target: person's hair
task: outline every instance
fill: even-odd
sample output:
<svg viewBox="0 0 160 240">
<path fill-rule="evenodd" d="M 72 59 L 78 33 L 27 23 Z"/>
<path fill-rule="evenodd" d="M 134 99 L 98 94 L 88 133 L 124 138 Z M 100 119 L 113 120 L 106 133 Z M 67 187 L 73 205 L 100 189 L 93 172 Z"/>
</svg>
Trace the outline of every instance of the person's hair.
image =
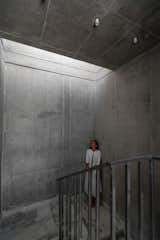
<svg viewBox="0 0 160 240">
<path fill-rule="evenodd" d="M 97 147 L 96 148 L 98 151 L 99 149 L 99 144 L 97 140 L 96 139 L 92 139 L 90 142 L 89 148 L 90 147 L 91 148 L 92 141 L 93 143 L 94 141 Z"/>
</svg>

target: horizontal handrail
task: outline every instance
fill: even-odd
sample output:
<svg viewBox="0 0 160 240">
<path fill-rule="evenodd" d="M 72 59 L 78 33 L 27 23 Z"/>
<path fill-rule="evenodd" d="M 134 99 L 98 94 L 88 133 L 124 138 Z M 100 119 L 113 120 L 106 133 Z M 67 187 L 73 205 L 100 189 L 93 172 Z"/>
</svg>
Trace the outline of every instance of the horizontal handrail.
<svg viewBox="0 0 160 240">
<path fill-rule="evenodd" d="M 129 158 L 120 159 L 120 160 L 113 161 L 109 164 L 114 165 L 120 165 L 127 164 L 127 163 L 139 161 L 148 160 L 152 159 L 152 155 L 140 155 L 142 156 L 137 156 Z"/>
<path fill-rule="evenodd" d="M 122 231 L 125 239 L 130 239 L 132 232 L 131 233 L 132 205 L 133 188 L 132 181 L 132 168 L 136 163 L 137 179 L 137 203 L 138 223 L 137 234 L 138 239 L 145 239 L 144 228 L 145 221 L 144 220 L 145 212 L 144 203 L 145 189 L 143 185 L 143 167 L 144 163 L 147 163 L 148 171 L 148 178 L 147 182 L 148 186 L 147 191 L 149 201 L 149 211 L 147 208 L 147 215 L 149 212 L 150 222 L 150 239 L 155 239 L 155 182 L 155 162 L 159 163 L 160 159 L 160 156 L 150 155 L 138 155 L 136 156 L 122 159 L 109 162 L 105 162 L 97 166 L 90 168 L 86 168 L 59 178 L 58 177 L 59 209 L 59 240 L 72 239 L 82 239 L 83 234 L 82 227 L 82 222 L 85 218 L 86 229 L 88 237 L 87 240 L 92 240 L 95 233 L 95 240 L 100 240 L 100 218 L 101 216 L 100 205 L 102 186 L 104 193 L 106 186 L 103 185 L 103 180 L 100 174 L 100 170 L 106 167 L 108 171 L 109 179 L 109 187 L 105 193 L 109 196 L 104 200 L 110 199 L 107 203 L 109 207 L 109 212 L 107 209 L 107 213 L 110 218 L 110 225 L 104 223 L 106 228 L 110 227 L 110 234 L 109 238 L 113 240 L 117 239 L 117 216 L 116 203 L 118 199 L 117 188 L 118 188 L 117 181 L 116 173 L 116 169 L 120 166 L 123 167 L 124 173 L 122 177 L 122 181 L 124 186 L 124 190 L 123 195 L 125 211 L 124 226 Z M 93 225 L 93 214 L 92 207 L 95 207 L 95 221 Z M 93 179 L 92 171 L 96 171 Z M 88 171 L 88 176 L 84 175 Z"/>
<path fill-rule="evenodd" d="M 153 161 L 154 160 L 158 160 L 159 161 L 160 160 L 160 156 L 152 156 Z"/>
<path fill-rule="evenodd" d="M 95 170 L 101 169 L 105 167 L 110 167 L 118 165 L 122 165 L 139 161 L 150 160 L 160 160 L 160 156 L 145 155 L 141 155 L 139 156 L 138 156 L 127 158 L 122 159 L 113 161 L 111 162 L 105 162 L 97 166 L 95 166 L 91 168 L 86 168 L 69 174 L 61 177 L 57 178 L 57 181 L 60 181 L 65 179 L 66 178 L 72 177 L 78 175 L 83 174 L 83 173 Z"/>
<path fill-rule="evenodd" d="M 74 172 L 70 174 L 63 176 L 59 178 L 57 178 L 57 181 L 63 180 L 63 179 L 71 177 L 82 174 L 86 172 L 88 172 L 93 170 L 100 169 L 104 167 L 109 167 L 110 165 L 110 163 L 109 162 L 105 162 L 105 163 L 95 166 L 91 168 L 86 168 L 79 171 Z"/>
</svg>

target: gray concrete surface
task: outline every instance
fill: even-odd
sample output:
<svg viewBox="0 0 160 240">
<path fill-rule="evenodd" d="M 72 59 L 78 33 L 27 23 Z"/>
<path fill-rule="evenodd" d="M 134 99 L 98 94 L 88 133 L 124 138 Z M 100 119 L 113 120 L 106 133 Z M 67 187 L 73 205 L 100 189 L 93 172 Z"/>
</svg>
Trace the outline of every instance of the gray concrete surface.
<svg viewBox="0 0 160 240">
<path fill-rule="evenodd" d="M 77 64 L 68 66 L 64 61 L 65 59 L 59 60 L 61 63 L 55 63 L 55 59 L 43 52 L 38 52 L 31 51 L 26 53 L 25 46 L 21 46 L 20 49 L 15 45 L 7 44 L 3 50 L 3 66 L 4 76 L 3 80 L 4 84 L 3 88 L 4 98 L 4 113 L 3 117 L 4 121 L 3 132 L 4 136 L 3 147 L 2 172 L 2 206 L 3 210 L 53 197 L 57 193 L 56 178 L 61 175 L 79 169 L 84 161 L 85 151 L 90 138 L 93 138 L 94 132 L 95 115 L 94 110 L 95 84 L 94 78 L 96 75 L 96 71 L 92 71 L 93 67 L 83 63 L 77 62 Z M 41 55 L 36 55 L 37 52 Z M 49 70 L 48 65 L 51 65 Z"/>
<path fill-rule="evenodd" d="M 127 62 L 148 49 L 152 47 L 159 42 L 160 32 L 159 15 L 160 17 L 160 5 L 159 0 L 139 0 L 136 4 L 131 0 L 80 0 L 70 0 L 69 3 L 65 0 L 14 0 L 14 2 L 9 0 L 0 0 L 0 37 L 2 37 L 20 42 L 68 56 L 110 68 L 116 69 L 121 65 Z M 93 19 L 98 16 L 100 20 L 101 25 L 97 28 L 93 28 Z M 133 44 L 133 38 L 136 35 L 138 39 L 138 44 Z"/>
<path fill-rule="evenodd" d="M 3 127 L 3 79 L 2 81 L 3 77 L 2 67 L 3 63 L 1 59 L 0 60 L 0 187 L 2 184 L 2 164 L 1 166 L 2 160 L 2 141 L 3 137 L 2 139 L 3 129 L 2 131 Z M 2 199 L 2 195 L 1 186 L 0 189 L 0 199 Z M 1 200 L 0 202 L 0 213 L 1 211 L 2 206 L 1 204 Z"/>
<path fill-rule="evenodd" d="M 1 62 L 1 91 L 4 95 L 3 128 L 3 153 L 1 177 L 2 206 L 4 215 L 6 210 L 13 209 L 19 206 L 51 198 L 56 195 L 56 177 L 74 171 L 82 167 L 88 140 L 94 136 L 99 140 L 104 161 L 112 161 L 120 158 L 152 153 L 159 154 L 159 70 L 160 46 L 154 49 L 141 56 L 114 72 L 110 72 L 106 77 L 106 71 L 103 76 L 102 71 L 99 75 L 96 71 L 79 69 L 80 65 L 72 66 L 58 67 L 49 60 L 45 61 L 38 56 L 38 61 L 27 53 L 23 55 L 18 52 L 14 53 L 8 49 L 2 53 Z M 124 169 L 117 169 L 117 208 L 119 215 L 124 216 Z M 137 182 L 136 167 L 135 165 L 132 174 L 133 194 L 132 198 L 133 202 L 132 211 L 133 215 L 132 224 L 135 228 L 133 230 L 137 231 L 137 210 L 136 202 Z M 148 197 L 149 192 L 146 184 L 148 180 L 148 167 L 144 164 L 145 211 L 145 237 L 149 230 Z M 160 200 L 159 187 L 159 164 L 156 169 L 157 183 L 156 204 Z M 109 189 L 109 174 L 104 174 L 105 189 Z M 160 209 L 156 208 L 156 221 L 158 224 L 160 217 Z M 99 79 L 96 83 L 95 76 Z"/>
<path fill-rule="evenodd" d="M 159 66 L 160 60 L 160 47 L 156 47 L 150 56 L 151 66 L 151 73 L 152 83 L 151 87 L 152 91 L 151 97 L 152 101 L 152 117 L 151 121 L 152 127 L 151 149 L 153 154 L 160 155 L 160 80 L 159 82 L 160 76 L 160 70 Z M 160 236 L 160 231 L 159 227 L 160 217 L 160 209 L 159 205 L 160 199 L 160 180 L 159 182 L 160 176 L 160 163 L 156 163 L 155 167 L 156 171 L 155 176 L 156 186 L 155 190 L 156 194 L 156 202 L 155 215 L 157 224 L 156 225 L 156 230 L 158 238 L 159 240 Z"/>
<path fill-rule="evenodd" d="M 108 75 L 108 77 L 97 82 L 97 100 L 96 123 L 96 135 L 100 142 L 103 153 L 103 159 L 110 161 L 116 159 L 142 154 L 146 154 L 150 153 L 150 146 L 151 124 L 150 118 L 151 114 L 151 80 L 149 70 L 150 66 L 150 62 L 148 57 L 136 60 L 114 72 Z"/>
<path fill-rule="evenodd" d="M 111 73 L 106 77 L 104 79 L 97 82 L 97 100 L 96 123 L 96 136 L 99 140 L 104 161 L 111 161 L 138 155 L 153 154 L 159 154 L 160 150 L 159 141 L 159 93 L 160 87 L 159 80 L 160 72 L 159 68 L 160 52 L 160 45 L 154 49 L 140 56 L 116 71 Z M 144 193 L 145 224 L 144 229 L 146 240 L 149 235 L 150 218 L 149 217 L 149 194 L 148 183 L 149 179 L 147 162 L 143 167 L 144 173 L 143 181 Z M 124 168 L 118 168 L 116 174 L 117 188 L 117 209 L 121 215 L 124 215 L 125 200 L 124 195 Z M 138 219 L 137 214 L 137 166 L 133 164 L 132 179 L 132 226 L 134 226 L 134 232 L 136 232 Z M 156 221 L 158 225 L 160 217 L 159 198 L 160 200 L 159 181 L 159 174 L 160 164 L 156 164 L 156 169 Z M 109 189 L 109 180 L 108 175 L 104 173 L 104 184 L 106 189 Z M 109 200 L 108 193 L 106 193 L 107 200 Z"/>
<path fill-rule="evenodd" d="M 5 240 L 54 240 L 58 240 L 58 200 L 59 199 L 55 198 L 54 199 L 47 201 L 40 202 L 36 203 L 24 208 L 18 208 L 15 210 L 8 211 L 3 217 L 3 219 L 0 224 L 0 239 Z"/>
<path fill-rule="evenodd" d="M 2 221 L 0 224 L 0 239 L 5 240 L 59 240 L 58 233 L 58 229 L 59 224 L 58 219 L 58 197 L 53 198 L 53 199 L 36 203 L 29 206 L 8 211 L 3 217 Z M 110 210 L 106 204 L 103 204 L 100 208 L 100 223 L 99 227 L 100 235 L 100 239 L 103 240 L 105 239 L 108 240 L 110 239 Z M 83 201 L 81 212 L 82 221 L 82 225 L 81 240 L 88 240 L 88 209 L 87 205 Z M 124 240 L 124 222 L 118 216 L 116 219 L 116 224 L 117 240 Z M 95 208 L 92 208 L 92 239 L 95 240 Z M 74 235 L 74 206 L 73 202 L 71 206 L 72 212 L 72 228 L 71 232 L 73 238 Z M 64 223 L 64 239 L 65 237 L 65 225 Z M 64 220 L 65 218 L 65 209 L 64 211 Z"/>
</svg>

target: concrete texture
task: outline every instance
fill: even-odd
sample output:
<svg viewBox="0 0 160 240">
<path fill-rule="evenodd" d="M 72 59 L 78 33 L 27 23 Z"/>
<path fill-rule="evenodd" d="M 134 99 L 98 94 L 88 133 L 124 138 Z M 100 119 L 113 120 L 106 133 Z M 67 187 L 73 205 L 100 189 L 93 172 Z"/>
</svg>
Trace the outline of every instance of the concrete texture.
<svg viewBox="0 0 160 240">
<path fill-rule="evenodd" d="M 95 136 L 99 140 L 102 153 L 102 161 L 108 161 L 137 155 L 154 154 L 159 154 L 159 73 L 160 46 L 140 56 L 114 72 L 109 72 L 105 69 L 77 61 L 73 63 L 71 59 L 63 59 L 57 56 L 53 57 L 48 53 L 21 45 L 1 40 L 1 92 L 4 97 L 1 101 L 3 109 L 3 149 L 1 185 L 3 216 L 8 209 L 15 209 L 17 213 L 17 207 L 54 197 L 57 193 L 56 178 L 67 173 L 78 170 L 83 166 L 88 140 Z M 124 168 L 118 168 L 116 173 L 117 189 L 117 211 L 120 216 L 124 217 Z M 132 217 L 133 232 L 137 231 L 137 168 L 133 163 L 132 178 Z M 148 165 L 144 163 L 144 177 L 143 182 L 145 191 L 144 195 L 145 201 L 145 222 L 144 233 L 147 240 L 149 228 L 149 193 L 147 185 L 148 181 Z M 104 196 L 107 201 L 109 200 L 109 173 L 104 173 Z M 156 165 L 156 203 L 159 201 L 159 165 Z M 160 217 L 160 211 L 157 204 L 156 221 L 158 224 Z M 25 216 L 20 214 L 22 220 Z"/>
<path fill-rule="evenodd" d="M 50 198 L 56 195 L 57 191 L 56 178 L 69 172 L 82 168 L 85 156 L 85 152 L 90 138 L 94 137 L 95 115 L 94 105 L 95 93 L 95 79 L 98 71 L 104 69 L 97 67 L 94 69 L 92 65 L 82 63 L 77 60 L 77 65 L 66 59 L 52 57 L 49 53 L 42 51 L 27 48 L 27 47 L 2 40 L 3 52 L 3 79 L 4 85 L 2 91 L 4 95 L 4 112 L 3 117 L 4 121 L 3 132 L 4 136 L 3 147 L 2 172 L 2 207 L 3 211 L 37 201 Z M 66 63 L 70 64 L 69 67 Z"/>
<path fill-rule="evenodd" d="M 3 63 L 0 57 L 0 200 L 2 197 L 1 191 L 2 179 L 2 164 L 1 166 L 2 160 L 2 142 L 3 138 L 2 136 L 3 132 L 2 128 L 3 130 L 3 73 L 2 69 L 3 67 Z M 0 202 L 0 216 L 1 214 L 1 210 L 2 206 L 1 203 L 1 199 Z M 1 50 L 0 52 L 1 54 Z"/>
<path fill-rule="evenodd" d="M 59 240 L 58 233 L 58 228 L 59 224 L 58 219 L 58 198 L 56 197 L 50 200 L 36 203 L 24 208 L 18 208 L 14 210 L 9 211 L 4 215 L 0 225 L 0 239 L 5 240 L 50 240 Z M 100 228 L 99 226 L 100 234 L 100 239 L 103 240 L 105 239 L 108 240 L 110 239 L 110 210 L 106 204 L 103 204 L 100 208 Z M 83 201 L 81 213 L 82 221 L 82 230 L 80 239 L 87 240 L 88 238 L 88 209 L 86 203 Z M 116 219 L 116 224 L 117 240 L 124 240 L 124 222 L 118 216 Z M 95 240 L 95 233 L 94 229 L 95 223 L 95 207 L 92 210 L 92 239 Z M 73 201 L 71 205 L 72 213 L 72 238 L 74 235 L 74 206 Z M 65 218 L 65 209 L 64 211 L 64 220 Z M 65 225 L 64 227 L 64 233 L 65 231 Z"/>
<path fill-rule="evenodd" d="M 40 240 L 58 240 L 58 200 L 59 199 L 55 198 L 54 199 L 37 203 L 24 208 L 17 208 L 16 211 L 14 210 L 8 212 L 4 215 L 0 225 L 0 239 L 5 240 Z"/>
<path fill-rule="evenodd" d="M 70 0 L 69 3 L 65 0 L 38 0 L 34 1 L 30 0 L 16 0 L 12 2 L 8 0 L 1 0 L 0 5 L 0 36 L 8 39 L 13 40 L 51 51 L 71 57 L 107 67 L 112 69 L 116 69 L 136 56 L 145 51 L 151 48 L 158 43 L 160 36 L 160 26 L 159 22 L 160 5 L 159 0 L 136 0 L 133 4 L 133 0 L 74 0 Z M 99 28 L 93 28 L 93 22 L 95 17 L 99 17 L 101 23 Z M 136 46 L 131 42 L 134 36 L 138 37 L 139 42 Z"/>
<path fill-rule="evenodd" d="M 151 93 L 152 99 L 152 130 L 151 149 L 153 154 L 160 155 L 160 107 L 160 85 L 159 81 L 160 73 L 159 63 L 160 59 L 160 46 L 157 46 L 150 55 L 151 63 L 151 69 L 152 87 L 151 85 L 152 91 L 152 95 Z M 160 209 L 159 205 L 160 199 L 160 190 L 159 192 L 160 187 L 160 183 L 159 179 L 160 173 L 160 164 L 159 162 L 155 164 L 156 173 L 155 176 L 156 186 L 155 190 L 156 194 L 156 202 L 157 202 L 155 214 L 157 223 L 156 226 L 157 237 L 159 240 L 160 236 L 159 224 L 160 220 Z"/>
<path fill-rule="evenodd" d="M 151 61 L 151 68 L 152 86 L 152 129 L 153 127 L 152 136 L 152 153 L 159 155 L 160 153 L 160 149 L 159 145 L 160 139 L 160 123 L 159 125 L 160 114 L 159 110 L 160 104 L 160 85 L 159 81 L 160 71 L 159 67 L 160 55 L 160 48 L 158 45 L 158 47 L 154 49 L 153 53 L 150 57 Z"/>
<path fill-rule="evenodd" d="M 103 161 L 111 161 L 138 155 L 153 154 L 160 154 L 159 141 L 159 92 L 160 88 L 159 81 L 160 72 L 159 68 L 160 52 L 160 46 L 157 46 L 156 48 L 140 56 L 116 71 L 109 74 L 104 79 L 97 82 L 97 95 L 96 128 L 96 136 L 99 140 L 102 152 Z M 144 222 L 144 229 L 145 239 L 149 238 L 149 228 L 150 224 L 149 211 L 149 192 L 148 183 L 149 179 L 148 170 L 148 165 L 146 162 L 143 167 L 144 206 L 145 211 Z M 116 178 L 117 184 L 116 188 L 117 194 L 117 210 L 121 216 L 124 216 L 125 199 L 124 196 L 124 167 L 116 169 Z M 138 220 L 137 215 L 137 166 L 132 163 L 132 224 L 134 233 L 136 233 Z M 159 184 L 159 178 L 160 164 L 156 163 L 156 201 L 155 203 L 157 239 L 159 239 L 159 234 L 158 225 L 160 217 L 159 201 L 160 197 Z M 108 174 L 104 173 L 104 188 L 109 190 L 109 179 Z M 105 197 L 109 202 L 109 192 L 106 191 Z"/>
<path fill-rule="evenodd" d="M 102 203 L 100 207 L 99 231 L 100 239 L 103 240 L 109 240 L 111 239 L 111 235 L 110 230 L 111 229 L 110 222 L 110 207 L 104 202 Z M 124 240 L 125 238 L 125 225 L 123 220 L 117 214 L 115 222 L 116 226 L 116 239 L 119 240 Z M 87 204 L 84 204 L 84 208 L 82 212 L 82 222 L 86 228 L 86 235 L 84 234 L 82 239 L 88 239 L 88 229 L 89 231 L 88 224 L 88 208 Z M 95 240 L 95 233 L 96 221 L 95 212 L 95 208 L 92 208 L 92 234 L 91 239 Z"/>
<path fill-rule="evenodd" d="M 96 135 L 100 142 L 103 153 L 104 160 L 110 161 L 114 159 L 118 159 L 126 157 L 150 153 L 151 120 L 151 79 L 149 71 L 150 67 L 150 61 L 148 57 L 144 58 L 143 57 L 124 66 L 118 70 L 110 74 L 105 78 L 97 82 L 97 100 L 96 123 Z"/>
</svg>

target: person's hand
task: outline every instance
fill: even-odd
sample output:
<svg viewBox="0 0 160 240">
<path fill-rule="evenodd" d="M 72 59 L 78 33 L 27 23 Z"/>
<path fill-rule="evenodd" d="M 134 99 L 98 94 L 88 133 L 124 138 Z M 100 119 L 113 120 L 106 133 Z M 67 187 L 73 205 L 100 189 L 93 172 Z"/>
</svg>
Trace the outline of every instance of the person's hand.
<svg viewBox="0 0 160 240">
<path fill-rule="evenodd" d="M 86 164 L 86 168 L 88 171 L 89 167 L 89 164 Z"/>
</svg>

